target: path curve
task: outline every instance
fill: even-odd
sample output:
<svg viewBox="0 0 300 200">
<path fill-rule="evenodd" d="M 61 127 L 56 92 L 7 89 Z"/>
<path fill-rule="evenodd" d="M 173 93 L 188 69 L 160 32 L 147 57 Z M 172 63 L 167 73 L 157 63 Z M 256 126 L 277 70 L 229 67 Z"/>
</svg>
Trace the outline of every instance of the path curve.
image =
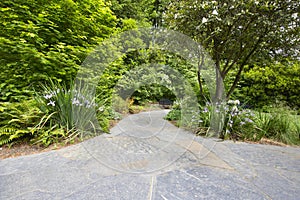
<svg viewBox="0 0 300 200">
<path fill-rule="evenodd" d="M 102 135 L 73 146 L 58 150 L 14 158 L 0 160 L 0 199 L 110 199 L 137 199 L 145 200 L 160 199 L 164 200 L 189 199 L 300 199 L 300 148 L 288 147 L 283 147 L 227 141 L 221 142 L 214 139 L 205 139 L 194 135 L 187 131 L 177 128 L 162 118 L 168 111 L 160 110 L 131 115 L 127 117 L 111 130 L 111 134 Z"/>
</svg>

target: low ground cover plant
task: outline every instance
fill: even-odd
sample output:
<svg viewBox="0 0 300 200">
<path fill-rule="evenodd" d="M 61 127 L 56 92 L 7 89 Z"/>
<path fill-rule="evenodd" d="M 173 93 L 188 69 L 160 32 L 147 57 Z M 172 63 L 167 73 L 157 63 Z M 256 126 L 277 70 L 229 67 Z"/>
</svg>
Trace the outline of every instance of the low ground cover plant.
<svg viewBox="0 0 300 200">
<path fill-rule="evenodd" d="M 265 138 L 291 145 L 300 145 L 300 116 L 294 111 L 287 107 L 277 107 L 267 110 L 251 110 L 240 104 L 240 100 L 230 100 L 225 103 L 215 104 L 208 102 L 204 105 L 200 106 L 199 112 L 195 112 L 191 119 L 191 123 L 198 123 L 198 128 L 193 130 L 196 134 L 206 136 L 211 135 L 212 132 L 218 131 L 219 138 L 246 141 L 259 141 L 264 138 Z M 176 103 L 173 108 L 164 119 L 172 121 L 176 121 L 177 125 L 182 125 L 180 121 L 182 116 L 180 104 Z M 223 123 L 216 126 L 213 120 L 217 120 Z M 185 128 L 189 128 L 188 123 Z"/>
</svg>

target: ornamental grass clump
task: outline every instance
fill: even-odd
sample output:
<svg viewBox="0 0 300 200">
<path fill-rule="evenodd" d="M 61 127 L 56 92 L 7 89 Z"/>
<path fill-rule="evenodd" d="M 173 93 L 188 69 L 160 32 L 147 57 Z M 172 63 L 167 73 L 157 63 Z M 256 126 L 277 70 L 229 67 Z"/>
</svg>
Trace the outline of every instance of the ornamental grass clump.
<svg viewBox="0 0 300 200">
<path fill-rule="evenodd" d="M 200 113 L 196 115 L 199 119 L 194 118 L 194 120 L 198 120 L 199 124 L 199 129 L 197 130 L 197 134 L 204 135 L 216 135 L 218 132 L 218 136 L 223 139 L 232 139 L 234 140 L 245 139 L 246 135 L 245 133 L 250 131 L 248 129 L 254 129 L 255 125 L 253 119 L 255 115 L 251 110 L 247 109 L 243 109 L 241 105 L 239 100 L 229 100 L 228 102 L 214 103 L 208 102 L 200 108 Z"/>
<path fill-rule="evenodd" d="M 95 95 L 90 94 L 88 87 L 80 87 L 79 89 L 74 86 L 68 87 L 64 85 L 50 81 L 50 83 L 46 85 L 42 85 L 42 93 L 37 93 L 36 100 L 41 111 L 45 114 L 41 121 L 37 126 L 42 129 L 46 126 L 50 131 L 45 134 L 42 134 L 37 137 L 37 142 L 48 145 L 53 142 L 47 139 L 51 139 L 54 133 L 59 135 L 54 138 L 58 138 L 69 141 L 77 138 L 82 139 L 86 136 L 90 136 L 102 132 L 102 130 L 96 117 L 103 112 L 104 108 L 95 102 Z"/>
<path fill-rule="evenodd" d="M 291 145 L 300 145 L 300 116 L 293 113 L 293 111 L 288 108 L 275 108 L 265 112 L 260 112 L 258 113 L 255 121 L 258 129 L 258 132 L 261 137 L 277 141 L 283 143 Z"/>
<path fill-rule="evenodd" d="M 248 133 L 252 133 L 255 128 L 254 119 L 255 115 L 252 111 L 248 109 L 244 109 L 240 104 L 240 100 L 229 100 L 226 107 L 225 108 L 226 116 L 223 131 L 224 129 L 224 134 L 222 135 L 224 139 L 230 138 L 235 140 L 246 139 L 248 134 Z"/>
</svg>

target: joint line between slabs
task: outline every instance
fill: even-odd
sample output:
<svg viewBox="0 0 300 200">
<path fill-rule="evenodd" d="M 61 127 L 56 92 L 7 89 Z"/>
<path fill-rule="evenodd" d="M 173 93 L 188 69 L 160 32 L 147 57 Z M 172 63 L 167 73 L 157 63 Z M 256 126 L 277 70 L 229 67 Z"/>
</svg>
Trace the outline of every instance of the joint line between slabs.
<svg viewBox="0 0 300 200">
<path fill-rule="evenodd" d="M 156 176 L 152 176 L 151 181 L 151 183 L 149 193 L 149 200 L 154 200 L 154 196 L 156 181 Z"/>
</svg>

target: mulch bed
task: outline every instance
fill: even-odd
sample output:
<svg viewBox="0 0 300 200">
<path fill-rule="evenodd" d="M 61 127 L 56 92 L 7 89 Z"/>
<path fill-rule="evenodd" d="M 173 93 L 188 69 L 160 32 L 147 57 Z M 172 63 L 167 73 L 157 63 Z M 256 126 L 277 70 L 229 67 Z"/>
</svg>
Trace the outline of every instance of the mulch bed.
<svg viewBox="0 0 300 200">
<path fill-rule="evenodd" d="M 9 145 L 5 145 L 1 147 L 0 148 L 0 159 L 10 158 L 15 157 L 27 155 L 43 152 L 49 150 L 47 151 L 54 149 L 53 147 L 51 148 L 52 147 L 45 148 L 37 146 L 33 146 L 26 143 L 19 143 L 21 144 L 16 144 L 10 147 Z"/>
</svg>

